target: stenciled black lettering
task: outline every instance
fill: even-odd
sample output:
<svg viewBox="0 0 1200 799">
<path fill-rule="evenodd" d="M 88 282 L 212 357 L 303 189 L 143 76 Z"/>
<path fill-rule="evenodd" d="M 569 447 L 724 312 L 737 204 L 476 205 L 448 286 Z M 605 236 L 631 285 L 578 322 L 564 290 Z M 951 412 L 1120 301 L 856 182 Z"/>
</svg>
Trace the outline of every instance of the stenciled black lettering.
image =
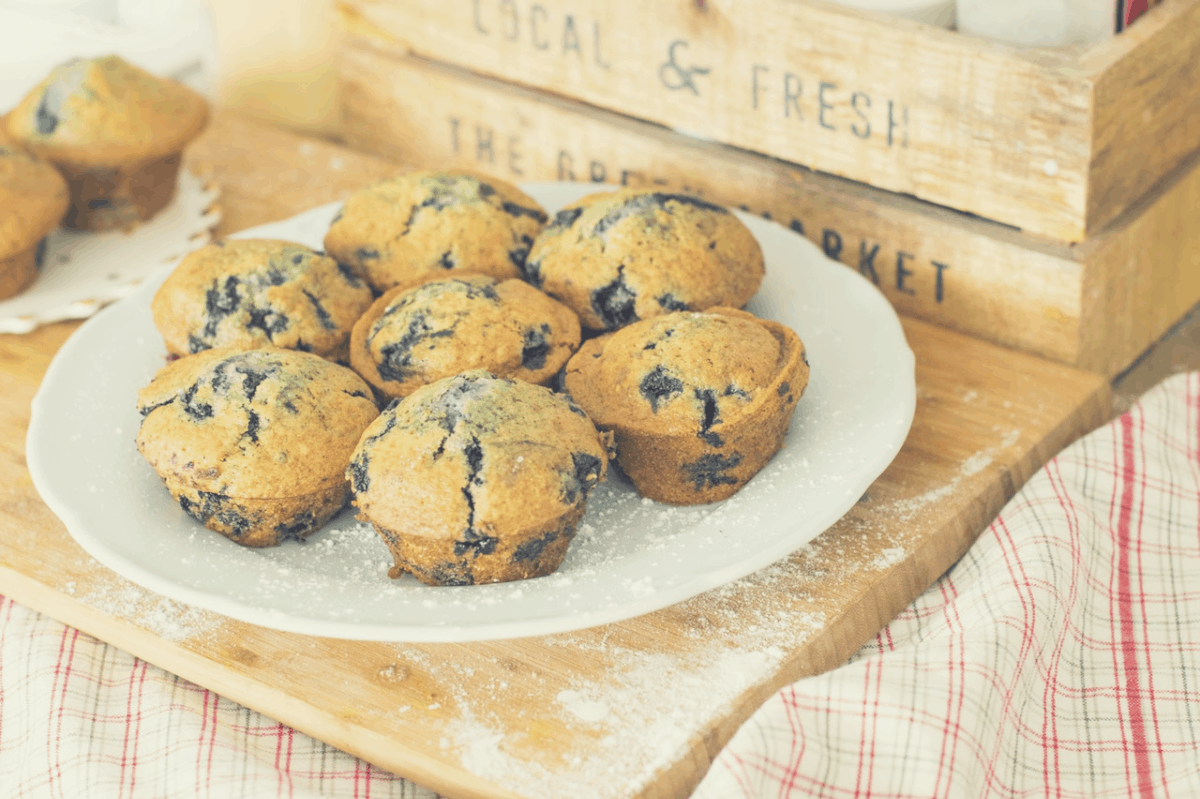
<svg viewBox="0 0 1200 799">
<path fill-rule="evenodd" d="M 598 161 L 592 160 L 589 166 L 589 176 L 591 181 L 595 183 L 601 183 L 605 182 L 607 175 L 607 170 L 604 164 Z"/>
<path fill-rule="evenodd" d="M 530 31 L 531 39 L 535 48 L 539 50 L 549 50 L 551 45 L 549 38 L 543 39 L 539 38 L 539 20 L 544 23 L 548 20 L 548 12 L 546 8 L 539 4 L 534 4 L 530 10 Z"/>
<path fill-rule="evenodd" d="M 898 291 L 911 295 L 915 294 L 914 290 L 906 285 L 907 278 L 913 275 L 913 271 L 905 266 L 906 261 L 912 259 L 914 255 L 898 250 L 896 258 L 896 275 L 895 286 Z"/>
<path fill-rule="evenodd" d="M 889 99 L 888 104 L 888 126 L 887 141 L 889 146 L 894 146 L 896 142 L 896 133 L 899 128 L 901 134 L 900 141 L 900 147 L 908 147 L 908 108 L 904 107 L 900 109 L 901 112 L 900 119 L 897 120 L 895 102 Z"/>
<path fill-rule="evenodd" d="M 499 7 L 502 16 L 506 17 L 508 23 L 507 27 L 502 28 L 502 33 L 505 39 L 509 41 L 518 41 L 520 29 L 519 18 L 519 13 L 516 5 L 515 0 L 500 0 Z"/>
<path fill-rule="evenodd" d="M 495 156 L 493 139 L 494 133 L 492 129 L 476 126 L 476 160 L 481 161 L 485 160 L 489 163 L 495 164 Z"/>
<path fill-rule="evenodd" d="M 460 140 L 459 136 L 460 120 L 451 116 L 450 121 L 450 132 L 451 136 L 452 152 L 456 154 L 460 153 Z"/>
<path fill-rule="evenodd" d="M 758 109 L 759 105 L 759 90 L 760 86 L 759 79 L 759 73 L 769 71 L 769 67 L 757 64 L 752 65 L 752 108 Z"/>
<path fill-rule="evenodd" d="M 851 131 L 859 138 L 866 139 L 870 137 L 871 133 L 871 128 L 870 121 L 860 104 L 869 110 L 871 106 L 871 100 L 868 94 L 860 92 L 854 92 L 851 98 L 851 105 L 853 109 L 857 114 L 862 122 L 862 126 L 857 122 L 851 124 Z"/>
<path fill-rule="evenodd" d="M 826 227 L 822 232 L 822 248 L 826 256 L 833 260 L 838 260 L 843 248 L 844 244 L 842 237 L 837 231 Z"/>
<path fill-rule="evenodd" d="M 594 51 L 594 59 L 597 65 L 606 70 L 610 69 L 610 64 L 602 59 L 601 55 L 602 51 L 601 44 L 601 31 L 599 23 L 593 22 L 593 29 Z"/>
<path fill-rule="evenodd" d="M 575 176 L 573 170 L 573 160 L 569 153 L 563 150 L 559 150 L 557 158 L 557 180 L 575 182 Z"/>
<path fill-rule="evenodd" d="M 475 27 L 478 32 L 484 35 L 490 35 L 490 30 L 484 27 L 481 14 L 481 0 L 473 0 L 473 15 Z"/>
<path fill-rule="evenodd" d="M 802 85 L 800 78 L 792 73 L 785 73 L 784 84 L 784 113 L 785 117 L 790 117 L 793 108 L 795 110 L 796 118 L 803 121 L 804 117 L 798 101 L 801 95 Z"/>
<path fill-rule="evenodd" d="M 640 176 L 640 172 L 627 169 L 622 169 L 620 175 L 620 185 L 624 186 L 628 186 L 632 184 L 632 179 L 636 176 Z M 642 179 L 638 179 L 637 184 L 639 185 L 644 182 Z"/>
<path fill-rule="evenodd" d="M 583 55 L 581 46 L 573 15 L 567 14 L 564 19 L 563 38 L 563 56 L 572 50 L 582 59 Z"/>
<path fill-rule="evenodd" d="M 800 235 L 805 235 L 804 227 L 802 221 L 796 218 L 792 218 L 789 224 L 790 229 Z"/>
<path fill-rule="evenodd" d="M 696 83 L 694 77 L 707 75 L 711 71 L 708 67 L 690 66 L 684 66 L 679 63 L 677 51 L 681 49 L 686 50 L 689 46 L 686 40 L 673 40 L 668 47 L 667 61 L 660 65 L 659 74 L 660 80 L 667 89 L 674 91 L 686 88 L 696 95 L 700 94 L 699 88 Z"/>
<path fill-rule="evenodd" d="M 829 82 L 820 82 L 818 92 L 818 121 L 821 127 L 831 130 L 836 130 L 835 126 L 826 120 L 826 111 L 834 108 L 833 104 L 826 101 L 826 91 L 837 90 L 837 84 Z"/>
<path fill-rule="evenodd" d="M 509 136 L 507 140 L 507 145 L 508 165 L 510 173 L 518 177 L 522 177 L 524 173 L 521 167 L 522 151 L 520 138 L 516 136 Z"/>
<path fill-rule="evenodd" d="M 936 261 L 931 262 L 936 269 L 935 288 L 935 296 L 936 300 L 939 304 L 943 302 L 945 294 L 944 287 L 944 271 L 950 266 Z"/>
<path fill-rule="evenodd" d="M 858 267 L 861 274 L 870 278 L 875 285 L 879 284 L 879 277 L 875 265 L 875 259 L 880 250 L 880 245 L 876 244 L 868 250 L 866 241 L 860 241 L 859 256 L 859 263 Z"/>
</svg>

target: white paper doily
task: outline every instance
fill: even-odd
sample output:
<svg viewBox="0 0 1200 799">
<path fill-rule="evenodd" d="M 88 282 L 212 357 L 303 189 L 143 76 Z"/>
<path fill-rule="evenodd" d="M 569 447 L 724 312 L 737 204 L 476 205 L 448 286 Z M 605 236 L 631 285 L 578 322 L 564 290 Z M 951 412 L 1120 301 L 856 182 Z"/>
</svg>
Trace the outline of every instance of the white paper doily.
<svg viewBox="0 0 1200 799">
<path fill-rule="evenodd" d="M 162 264 L 179 258 L 209 242 L 212 230 L 220 218 L 220 211 L 215 202 L 219 194 L 215 186 L 203 184 L 186 170 L 180 170 L 178 190 L 170 205 L 130 233 L 118 231 L 95 233 L 58 229 L 50 234 L 37 280 L 29 289 L 0 303 L 0 333 L 26 333 L 43 324 L 62 320 L 87 318 L 105 305 L 130 294 L 144 278 Z"/>
</svg>

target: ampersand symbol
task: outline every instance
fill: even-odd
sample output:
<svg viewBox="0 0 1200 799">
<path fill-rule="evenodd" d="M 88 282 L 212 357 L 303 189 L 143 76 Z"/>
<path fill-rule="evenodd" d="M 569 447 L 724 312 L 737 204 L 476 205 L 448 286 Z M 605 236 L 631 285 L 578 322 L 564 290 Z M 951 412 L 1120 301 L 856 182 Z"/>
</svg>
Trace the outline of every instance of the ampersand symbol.
<svg viewBox="0 0 1200 799">
<path fill-rule="evenodd" d="M 681 67 L 676 60 L 676 49 L 681 46 L 687 48 L 687 42 L 683 40 L 676 40 L 671 43 L 668 52 L 668 61 L 661 66 L 659 75 L 663 84 L 670 90 L 689 89 L 695 94 L 700 94 L 693 77 L 695 75 L 706 75 L 711 70 L 707 68 L 695 67 Z"/>
</svg>

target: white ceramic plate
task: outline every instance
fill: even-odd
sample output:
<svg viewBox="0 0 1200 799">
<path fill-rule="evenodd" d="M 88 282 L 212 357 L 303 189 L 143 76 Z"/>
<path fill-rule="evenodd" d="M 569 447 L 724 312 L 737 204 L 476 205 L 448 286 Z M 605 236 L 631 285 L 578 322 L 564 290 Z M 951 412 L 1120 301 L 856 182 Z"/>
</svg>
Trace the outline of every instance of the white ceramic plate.
<svg viewBox="0 0 1200 799">
<path fill-rule="evenodd" d="M 134 446 L 139 420 L 134 395 L 164 363 L 165 350 L 148 311 L 151 295 L 170 269 L 161 270 L 131 295 L 88 320 L 55 357 L 34 400 L 27 444 L 28 464 L 38 491 L 86 551 L 114 571 L 163 595 L 266 627 L 326 637 L 397 641 L 463 641 L 551 634 L 622 620 L 673 604 L 761 569 L 809 542 L 848 511 L 900 450 L 915 410 L 914 359 L 893 309 L 875 287 L 856 272 L 825 258 L 812 243 L 779 225 L 738 212 L 762 244 L 767 266 L 766 281 L 749 309 L 792 326 L 805 342 L 812 367 L 811 383 L 798 405 L 783 451 L 735 497 L 708 506 L 678 508 L 643 500 L 616 474 L 594 491 L 578 534 L 562 567 L 551 576 L 519 582 L 465 587 L 428 587 L 407 576 L 395 581 L 385 575 L 391 559 L 381 540 L 348 509 L 307 541 L 264 550 L 245 549 L 198 524 L 176 505 Z M 319 248 L 337 203 L 237 235 L 288 239 Z M 523 187 L 551 212 L 598 187 L 591 184 L 531 184 Z"/>
</svg>

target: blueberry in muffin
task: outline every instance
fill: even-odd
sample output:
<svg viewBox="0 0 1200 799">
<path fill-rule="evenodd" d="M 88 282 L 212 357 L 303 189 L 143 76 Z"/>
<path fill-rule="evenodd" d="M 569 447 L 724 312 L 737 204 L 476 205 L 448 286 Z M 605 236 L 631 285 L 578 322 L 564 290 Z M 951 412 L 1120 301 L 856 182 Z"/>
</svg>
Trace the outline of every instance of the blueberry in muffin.
<svg viewBox="0 0 1200 799">
<path fill-rule="evenodd" d="M 66 182 L 53 167 L 35 156 L 16 148 L 0 144 L 0 299 L 11 297 L 26 289 L 35 281 L 44 249 L 46 236 L 58 226 L 68 206 Z"/>
<path fill-rule="evenodd" d="M 379 414 L 369 387 L 353 371 L 309 353 L 280 349 L 238 350 L 225 348 L 208 350 L 173 361 L 139 392 L 137 402 L 142 419 L 137 438 L 138 448 L 182 508 L 207 527 L 246 547 L 273 546 L 290 539 L 301 540 L 322 526 L 347 503 L 349 491 L 345 468 L 362 432 Z"/>
<path fill-rule="evenodd" d="M 498 280 L 492 276 L 454 271 L 429 274 L 396 287 L 382 295 L 353 327 L 350 352 L 350 365 L 385 397 L 404 397 L 425 384 L 472 369 L 485 369 L 495 375 L 545 385 L 557 374 L 580 344 L 580 325 L 573 311 L 518 279 Z"/>
<path fill-rule="evenodd" d="M 87 59 L 73 59 L 57 67 L 19 102 L 7 117 L 7 131 L 15 141 L 56 166 L 68 182 L 71 204 L 63 222 L 66 227 L 88 230 L 130 229 L 155 215 L 169 203 L 175 193 L 183 149 L 204 130 L 209 108 L 203 97 L 180 83 L 153 75 L 115 56 Z"/>
<path fill-rule="evenodd" d="M 340 262 L 348 265 L 380 292 L 427 272 L 457 269 L 487 274 L 503 279 L 520 276 L 527 254 L 547 217 L 543 208 L 525 193 L 505 181 L 462 171 L 426 171 L 398 175 L 370 185 L 351 196 L 333 221 L 324 240 L 325 249 Z"/>
<path fill-rule="evenodd" d="M 726 208 L 687 194 L 631 188 L 589 195 L 560 210 L 535 241 L 522 270 L 525 279 L 574 310 L 587 331 L 612 331 L 642 319 L 676 311 L 701 310 L 714 306 L 741 307 L 756 293 L 766 272 L 760 246 L 746 225 Z"/>
<path fill-rule="evenodd" d="M 600 429 L 615 433 L 617 464 L 644 497 L 677 505 L 703 504 L 727 498 L 742 488 L 781 448 L 797 404 L 808 383 L 809 367 L 803 343 L 792 329 L 737 309 L 716 307 L 703 312 L 676 312 L 634 323 L 614 333 L 586 341 L 567 364 L 564 388 Z"/>
<path fill-rule="evenodd" d="M 155 293 L 151 305 L 153 319 L 172 355 L 185 355 L 216 347 L 231 346 L 246 349 L 273 346 L 310 352 L 329 358 L 345 360 L 352 326 L 373 301 L 373 293 L 361 279 L 329 257 L 300 244 L 278 240 L 250 239 L 218 241 L 186 255 Z"/>
<path fill-rule="evenodd" d="M 365 430 L 346 470 L 361 518 L 374 526 L 394 556 L 393 578 L 408 572 L 429 585 L 465 585 L 532 578 L 553 572 L 561 565 L 585 508 L 589 492 L 606 477 L 610 441 L 569 398 L 543 387 L 475 370 L 434 382 L 393 403 Z"/>
</svg>

